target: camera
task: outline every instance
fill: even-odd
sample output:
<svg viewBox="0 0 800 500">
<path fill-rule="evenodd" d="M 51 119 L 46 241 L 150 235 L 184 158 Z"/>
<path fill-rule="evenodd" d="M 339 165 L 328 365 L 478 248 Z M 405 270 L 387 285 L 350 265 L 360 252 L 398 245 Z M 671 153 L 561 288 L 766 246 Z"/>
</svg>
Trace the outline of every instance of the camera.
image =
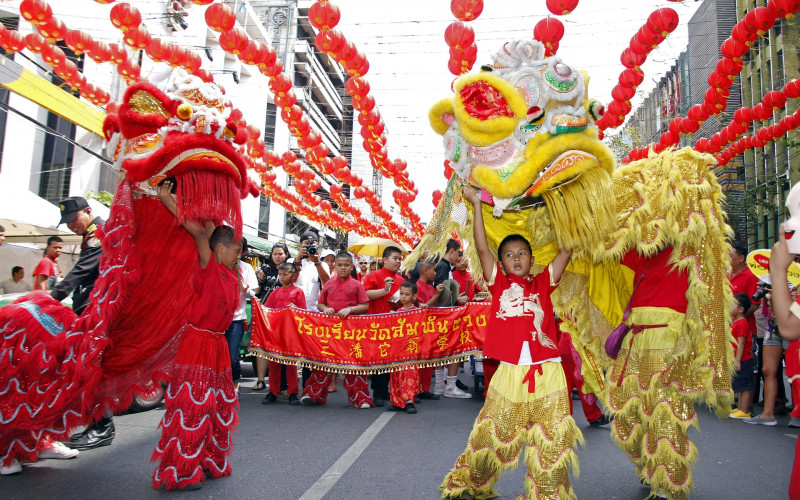
<svg viewBox="0 0 800 500">
<path fill-rule="evenodd" d="M 760 302 L 765 296 L 765 295 L 771 291 L 771 285 L 766 283 L 761 283 L 758 290 L 752 295 L 751 300 L 754 302 Z"/>
<path fill-rule="evenodd" d="M 318 248 L 317 247 L 313 245 L 309 245 L 306 249 L 309 256 L 316 256 L 318 252 Z"/>
</svg>

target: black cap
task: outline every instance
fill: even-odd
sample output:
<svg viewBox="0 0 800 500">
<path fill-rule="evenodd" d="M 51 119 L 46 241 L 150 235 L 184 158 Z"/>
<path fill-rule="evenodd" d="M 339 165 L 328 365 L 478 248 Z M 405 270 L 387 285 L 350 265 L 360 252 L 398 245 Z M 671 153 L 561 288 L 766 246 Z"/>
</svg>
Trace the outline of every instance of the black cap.
<svg viewBox="0 0 800 500">
<path fill-rule="evenodd" d="M 79 212 L 84 209 L 89 208 L 89 204 L 85 198 L 75 196 L 77 197 L 70 197 L 65 199 L 60 202 L 59 206 L 61 213 L 61 217 L 59 225 L 73 221 Z"/>
<path fill-rule="evenodd" d="M 315 232 L 311 231 L 306 231 L 300 235 L 299 242 L 301 243 L 306 240 L 313 239 L 314 241 L 318 241 L 317 235 Z"/>
</svg>

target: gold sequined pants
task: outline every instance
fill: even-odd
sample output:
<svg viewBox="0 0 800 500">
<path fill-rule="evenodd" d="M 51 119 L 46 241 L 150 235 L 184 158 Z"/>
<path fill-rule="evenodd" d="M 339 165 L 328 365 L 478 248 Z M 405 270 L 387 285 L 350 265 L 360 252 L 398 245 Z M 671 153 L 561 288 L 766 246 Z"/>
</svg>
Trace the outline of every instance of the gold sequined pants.
<svg viewBox="0 0 800 500">
<path fill-rule="evenodd" d="M 527 499 L 552 499 L 575 498 L 569 480 L 568 467 L 572 468 L 574 475 L 578 473 L 577 455 L 574 451 L 575 442 L 583 443 L 583 438 L 570 414 L 569 395 L 563 370 L 558 361 L 541 364 L 542 372 L 534 374 L 535 392 L 530 394 L 528 382 L 523 381 L 531 367 L 501 364 L 490 382 L 485 403 L 479 414 L 469 437 L 466 449 L 440 487 L 442 498 L 458 498 L 464 493 L 476 499 L 492 498 L 497 496 L 492 487 L 503 471 L 516 467 L 523 445 L 526 445 L 525 458 L 527 473 L 525 484 Z"/>
<path fill-rule="evenodd" d="M 651 494 L 662 493 L 671 498 L 682 498 L 693 486 L 691 468 L 697 453 L 695 445 L 688 438 L 688 428 L 693 426 L 697 427 L 697 419 L 691 399 L 683 392 L 690 384 L 681 383 L 690 372 L 689 361 L 675 357 L 683 350 L 680 329 L 684 316 L 671 310 L 662 308 L 636 308 L 632 312 L 628 322 L 633 325 L 671 325 L 646 329 L 635 335 L 629 333 L 624 340 L 618 356 L 607 377 L 608 389 L 605 407 L 613 417 L 612 437 L 634 463 L 639 477 L 651 486 Z"/>
</svg>

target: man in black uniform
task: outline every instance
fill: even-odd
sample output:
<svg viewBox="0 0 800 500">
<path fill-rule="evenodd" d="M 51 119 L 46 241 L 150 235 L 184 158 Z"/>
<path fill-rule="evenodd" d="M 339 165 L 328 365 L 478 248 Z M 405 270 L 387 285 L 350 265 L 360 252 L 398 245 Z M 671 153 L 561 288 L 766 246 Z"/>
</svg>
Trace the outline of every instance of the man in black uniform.
<svg viewBox="0 0 800 500">
<path fill-rule="evenodd" d="M 81 254 L 76 264 L 63 280 L 55 285 L 51 293 L 54 299 L 61 301 L 72 293 L 73 309 L 79 316 L 89 303 L 90 296 L 99 273 L 99 262 L 102 255 L 101 243 L 95 232 L 105 222 L 99 217 L 94 217 L 86 199 L 79 197 L 70 197 L 60 202 L 61 218 L 59 225 L 65 223 L 71 231 L 83 237 L 81 245 Z M 74 449 L 83 450 L 110 445 L 115 435 L 115 429 L 111 417 L 107 416 L 95 422 L 83 432 L 73 435 L 66 445 Z"/>
</svg>

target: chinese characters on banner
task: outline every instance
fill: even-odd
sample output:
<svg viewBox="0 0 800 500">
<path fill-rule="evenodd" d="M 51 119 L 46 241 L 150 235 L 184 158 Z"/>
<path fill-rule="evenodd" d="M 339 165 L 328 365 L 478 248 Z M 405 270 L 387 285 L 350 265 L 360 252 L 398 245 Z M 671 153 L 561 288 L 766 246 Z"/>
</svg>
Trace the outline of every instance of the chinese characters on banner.
<svg viewBox="0 0 800 500">
<path fill-rule="evenodd" d="M 378 373 L 397 370 L 408 366 L 443 365 L 466 358 L 481 351 L 490 309 L 489 303 L 469 303 L 462 307 L 416 309 L 408 311 L 374 315 L 352 316 L 345 319 L 290 307 L 279 309 L 268 309 L 258 304 L 253 307 L 251 340 L 249 350 L 254 355 L 290 364 L 353 373 Z"/>
</svg>

